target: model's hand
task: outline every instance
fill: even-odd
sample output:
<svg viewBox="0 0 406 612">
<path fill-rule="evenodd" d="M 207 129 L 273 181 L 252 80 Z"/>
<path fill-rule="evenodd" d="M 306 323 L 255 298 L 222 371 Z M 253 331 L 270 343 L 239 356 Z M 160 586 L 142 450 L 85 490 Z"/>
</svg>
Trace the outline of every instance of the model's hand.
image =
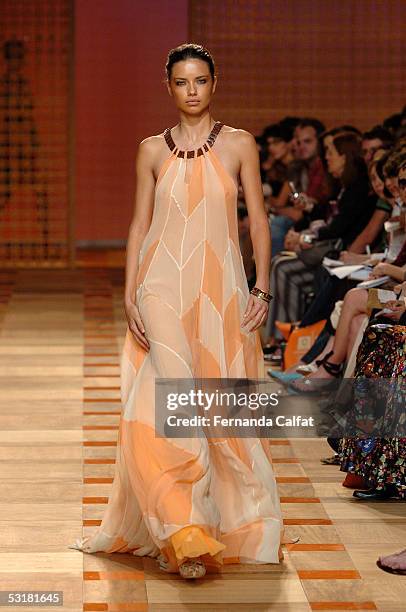
<svg viewBox="0 0 406 612">
<path fill-rule="evenodd" d="M 246 309 L 244 314 L 242 324 L 241 322 L 241 327 L 247 329 L 247 331 L 254 331 L 260 327 L 266 320 L 268 315 L 269 305 L 266 301 L 251 294 L 250 294 Z"/>
<path fill-rule="evenodd" d="M 146 350 L 148 351 L 150 347 L 148 342 L 145 336 L 145 329 L 138 310 L 137 306 L 133 303 L 125 304 L 125 312 L 129 328 L 137 342 Z"/>
</svg>

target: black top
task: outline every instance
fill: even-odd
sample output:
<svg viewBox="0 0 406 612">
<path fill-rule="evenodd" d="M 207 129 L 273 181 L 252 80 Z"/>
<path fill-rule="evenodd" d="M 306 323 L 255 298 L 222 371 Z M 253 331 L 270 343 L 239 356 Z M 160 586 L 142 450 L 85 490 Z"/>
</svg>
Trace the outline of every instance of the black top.
<svg viewBox="0 0 406 612">
<path fill-rule="evenodd" d="M 345 188 L 339 200 L 338 205 L 338 214 L 332 219 L 328 225 L 319 229 L 318 234 L 318 240 L 342 238 L 344 249 L 351 244 L 367 225 L 376 207 L 376 197 L 369 194 L 370 187 L 367 175 L 363 175 Z"/>
</svg>

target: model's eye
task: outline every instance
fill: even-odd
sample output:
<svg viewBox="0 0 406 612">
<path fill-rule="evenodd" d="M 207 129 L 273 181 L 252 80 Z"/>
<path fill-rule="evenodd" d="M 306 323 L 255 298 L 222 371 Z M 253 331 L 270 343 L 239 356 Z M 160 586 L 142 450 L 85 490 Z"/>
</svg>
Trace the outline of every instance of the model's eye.
<svg viewBox="0 0 406 612">
<path fill-rule="evenodd" d="M 207 80 L 205 79 L 199 79 L 198 82 L 203 84 L 207 82 Z"/>
<path fill-rule="evenodd" d="M 184 84 L 184 82 L 182 81 L 176 81 L 176 85 L 179 86 L 185 85 Z"/>
</svg>

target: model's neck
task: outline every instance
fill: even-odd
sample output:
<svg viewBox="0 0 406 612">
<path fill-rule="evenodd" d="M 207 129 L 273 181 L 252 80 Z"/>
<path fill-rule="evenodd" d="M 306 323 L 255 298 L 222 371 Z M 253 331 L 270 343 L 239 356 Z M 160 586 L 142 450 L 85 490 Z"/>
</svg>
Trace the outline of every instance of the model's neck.
<svg viewBox="0 0 406 612">
<path fill-rule="evenodd" d="M 214 121 L 208 110 L 205 114 L 198 116 L 188 116 L 181 114 L 179 123 L 176 129 L 179 137 L 182 141 L 192 145 L 206 139 L 210 132 L 214 123 Z"/>
</svg>

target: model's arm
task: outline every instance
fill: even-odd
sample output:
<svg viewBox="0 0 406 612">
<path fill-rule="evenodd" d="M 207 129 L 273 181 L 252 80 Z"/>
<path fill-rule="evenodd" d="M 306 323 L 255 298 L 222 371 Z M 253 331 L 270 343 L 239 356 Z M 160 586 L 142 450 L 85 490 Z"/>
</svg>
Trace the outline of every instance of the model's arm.
<svg viewBox="0 0 406 612">
<path fill-rule="evenodd" d="M 149 138 L 140 143 L 136 160 L 136 182 L 134 211 L 129 230 L 126 253 L 125 290 L 124 295 L 125 309 L 129 327 L 140 344 L 147 348 L 148 345 L 143 335 L 144 329 L 135 304 L 135 297 L 140 248 L 150 226 L 153 210 L 155 179 L 153 172 L 153 159 L 156 152 L 154 143 Z"/>
<path fill-rule="evenodd" d="M 268 292 L 269 288 L 270 263 L 271 255 L 271 241 L 269 225 L 264 203 L 260 174 L 259 157 L 255 140 L 253 136 L 247 132 L 241 130 L 239 146 L 241 163 L 240 170 L 240 178 L 244 193 L 246 205 L 248 211 L 250 228 L 250 234 L 252 242 L 256 268 L 256 286 L 262 290 Z"/>
</svg>

